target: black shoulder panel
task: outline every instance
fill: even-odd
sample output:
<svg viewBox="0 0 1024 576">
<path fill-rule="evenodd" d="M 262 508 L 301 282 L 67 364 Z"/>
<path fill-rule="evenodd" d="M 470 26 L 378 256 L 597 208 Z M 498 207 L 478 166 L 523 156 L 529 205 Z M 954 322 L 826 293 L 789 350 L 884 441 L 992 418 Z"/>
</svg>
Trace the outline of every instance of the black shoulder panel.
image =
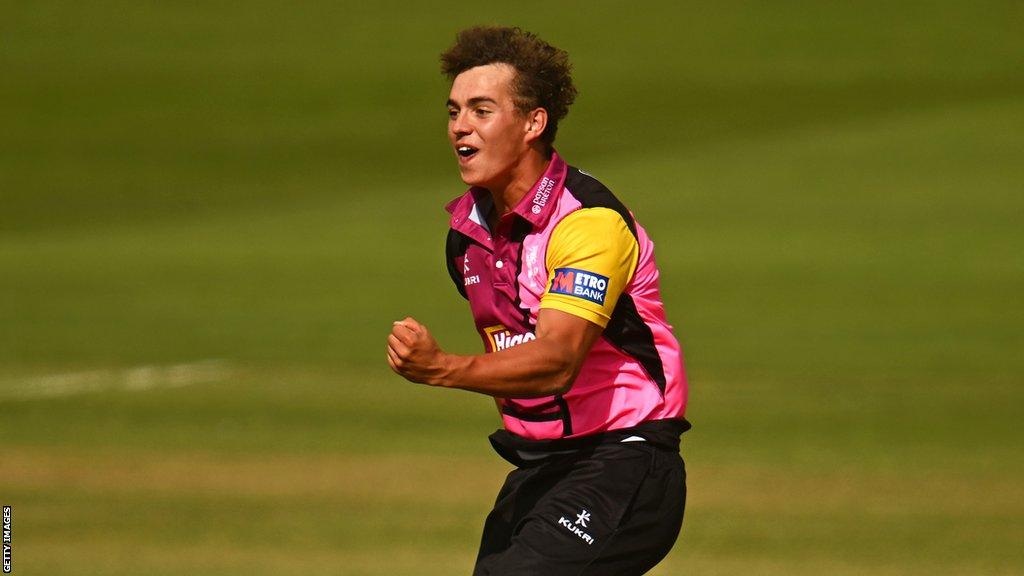
<svg viewBox="0 0 1024 576">
<path fill-rule="evenodd" d="M 454 260 L 458 257 L 464 256 L 468 247 L 469 241 L 467 237 L 453 229 L 449 229 L 446 241 L 446 247 L 445 254 L 447 269 L 452 280 L 462 297 L 468 299 L 466 292 L 462 275 Z"/>
<path fill-rule="evenodd" d="M 633 357 L 643 366 L 649 377 L 657 384 L 663 395 L 666 387 L 666 380 L 663 364 L 654 342 L 653 334 L 649 326 L 645 323 L 637 310 L 632 298 L 629 294 L 623 293 L 617 303 L 610 320 L 604 331 L 603 335 L 608 341 L 619 349 Z"/>
<path fill-rule="evenodd" d="M 611 209 L 620 214 L 634 237 L 637 237 L 635 221 L 628 210 L 611 191 L 598 180 L 574 167 L 570 166 L 566 177 L 565 186 L 576 199 L 581 203 L 584 208 L 603 207 Z"/>
</svg>

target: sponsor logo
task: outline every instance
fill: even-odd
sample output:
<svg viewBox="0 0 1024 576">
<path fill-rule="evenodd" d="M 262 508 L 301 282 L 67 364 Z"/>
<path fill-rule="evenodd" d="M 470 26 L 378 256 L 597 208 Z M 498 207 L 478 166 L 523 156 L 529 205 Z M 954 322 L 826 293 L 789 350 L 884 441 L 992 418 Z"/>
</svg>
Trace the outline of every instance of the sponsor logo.
<svg viewBox="0 0 1024 576">
<path fill-rule="evenodd" d="M 584 509 L 577 515 L 577 519 L 575 524 L 580 525 L 585 528 L 587 527 L 587 522 L 590 521 L 590 513 Z"/>
<path fill-rule="evenodd" d="M 607 291 L 608 283 L 608 277 L 575 268 L 557 268 L 548 293 L 569 295 L 603 305 Z"/>
<path fill-rule="evenodd" d="M 531 286 L 535 290 L 540 289 L 541 285 L 536 278 L 540 275 L 540 270 L 538 266 L 538 245 L 532 245 L 524 250 L 523 261 L 527 271 L 527 276 Z"/>
<path fill-rule="evenodd" d="M 558 525 L 562 526 L 578 537 L 589 545 L 594 544 L 594 538 L 589 534 L 585 532 L 582 528 L 587 528 L 587 522 L 590 521 L 590 513 L 584 509 L 577 516 L 577 520 L 572 522 L 563 516 L 557 521 Z"/>
<path fill-rule="evenodd" d="M 556 181 L 545 176 L 539 184 L 536 192 L 532 200 L 533 204 L 531 211 L 535 214 L 539 214 L 544 206 L 546 205 Z"/>
<path fill-rule="evenodd" d="M 470 269 L 470 261 L 467 253 L 464 257 L 463 271 L 464 273 L 464 286 L 468 286 L 480 283 L 480 275 L 469 275 Z"/>
<path fill-rule="evenodd" d="M 531 332 L 527 332 L 518 334 L 514 334 L 503 325 L 497 325 L 484 329 L 491 345 L 491 351 L 496 352 L 522 344 L 536 339 L 535 334 Z"/>
</svg>

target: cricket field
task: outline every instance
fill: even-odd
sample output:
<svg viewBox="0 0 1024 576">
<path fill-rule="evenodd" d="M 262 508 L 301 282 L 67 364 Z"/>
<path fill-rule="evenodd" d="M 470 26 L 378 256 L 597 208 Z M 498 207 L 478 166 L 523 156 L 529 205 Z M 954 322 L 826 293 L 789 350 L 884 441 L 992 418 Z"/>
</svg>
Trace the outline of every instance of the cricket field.
<svg viewBox="0 0 1024 576">
<path fill-rule="evenodd" d="M 55 576 L 148 575 L 468 575 L 484 517 L 509 466 L 492 453 L 485 438 L 499 423 L 490 398 L 410 384 L 388 371 L 384 342 L 392 321 L 410 314 L 428 326 L 446 350 L 480 351 L 467 306 L 451 286 L 444 267 L 445 202 L 463 191 L 445 135 L 447 85 L 436 59 L 461 27 L 477 23 L 519 24 L 571 53 L 580 96 L 559 131 L 557 147 L 569 162 L 598 176 L 630 207 L 655 240 L 667 311 L 687 354 L 692 430 L 683 438 L 691 491 L 681 539 L 653 575 L 1024 575 L 1024 14 L 1020 2 L 635 2 L 527 2 L 501 9 L 454 3 L 0 2 L 0 504 L 11 507 L 12 573 Z"/>
</svg>

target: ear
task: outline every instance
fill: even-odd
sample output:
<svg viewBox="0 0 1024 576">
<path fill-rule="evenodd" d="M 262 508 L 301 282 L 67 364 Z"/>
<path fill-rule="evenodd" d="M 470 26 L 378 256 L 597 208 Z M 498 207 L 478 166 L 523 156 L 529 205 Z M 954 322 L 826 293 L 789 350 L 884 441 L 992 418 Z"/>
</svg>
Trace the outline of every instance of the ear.
<svg viewBox="0 0 1024 576">
<path fill-rule="evenodd" d="M 539 139 L 543 133 L 547 125 L 548 117 L 547 111 L 543 108 L 537 108 L 526 113 L 525 130 L 525 141 L 529 144 Z"/>
</svg>

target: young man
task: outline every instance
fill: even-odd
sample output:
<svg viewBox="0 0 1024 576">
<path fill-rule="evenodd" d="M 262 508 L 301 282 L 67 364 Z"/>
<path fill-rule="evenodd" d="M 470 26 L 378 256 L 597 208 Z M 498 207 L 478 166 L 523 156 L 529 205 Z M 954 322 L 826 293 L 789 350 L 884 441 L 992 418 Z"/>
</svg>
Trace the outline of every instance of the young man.
<svg viewBox="0 0 1024 576">
<path fill-rule="evenodd" d="M 509 475 L 486 522 L 474 575 L 641 575 L 659 562 L 673 546 L 682 522 L 686 493 L 684 465 L 679 455 L 679 436 L 690 427 L 684 416 L 687 391 L 679 346 L 664 316 L 651 240 L 620 201 L 594 177 L 567 165 L 552 147 L 557 127 L 576 95 L 566 53 L 517 28 L 481 27 L 464 30 L 442 58 L 442 71 L 453 81 L 448 101 L 448 134 L 463 180 L 471 189 L 446 207 L 452 215 L 447 244 L 447 267 L 458 290 L 468 301 L 487 353 L 463 357 L 442 351 L 425 327 L 410 317 L 395 323 L 387 343 L 388 362 L 395 372 L 414 382 L 493 395 L 505 426 L 489 437 L 497 453 L 518 467 Z"/>
</svg>

